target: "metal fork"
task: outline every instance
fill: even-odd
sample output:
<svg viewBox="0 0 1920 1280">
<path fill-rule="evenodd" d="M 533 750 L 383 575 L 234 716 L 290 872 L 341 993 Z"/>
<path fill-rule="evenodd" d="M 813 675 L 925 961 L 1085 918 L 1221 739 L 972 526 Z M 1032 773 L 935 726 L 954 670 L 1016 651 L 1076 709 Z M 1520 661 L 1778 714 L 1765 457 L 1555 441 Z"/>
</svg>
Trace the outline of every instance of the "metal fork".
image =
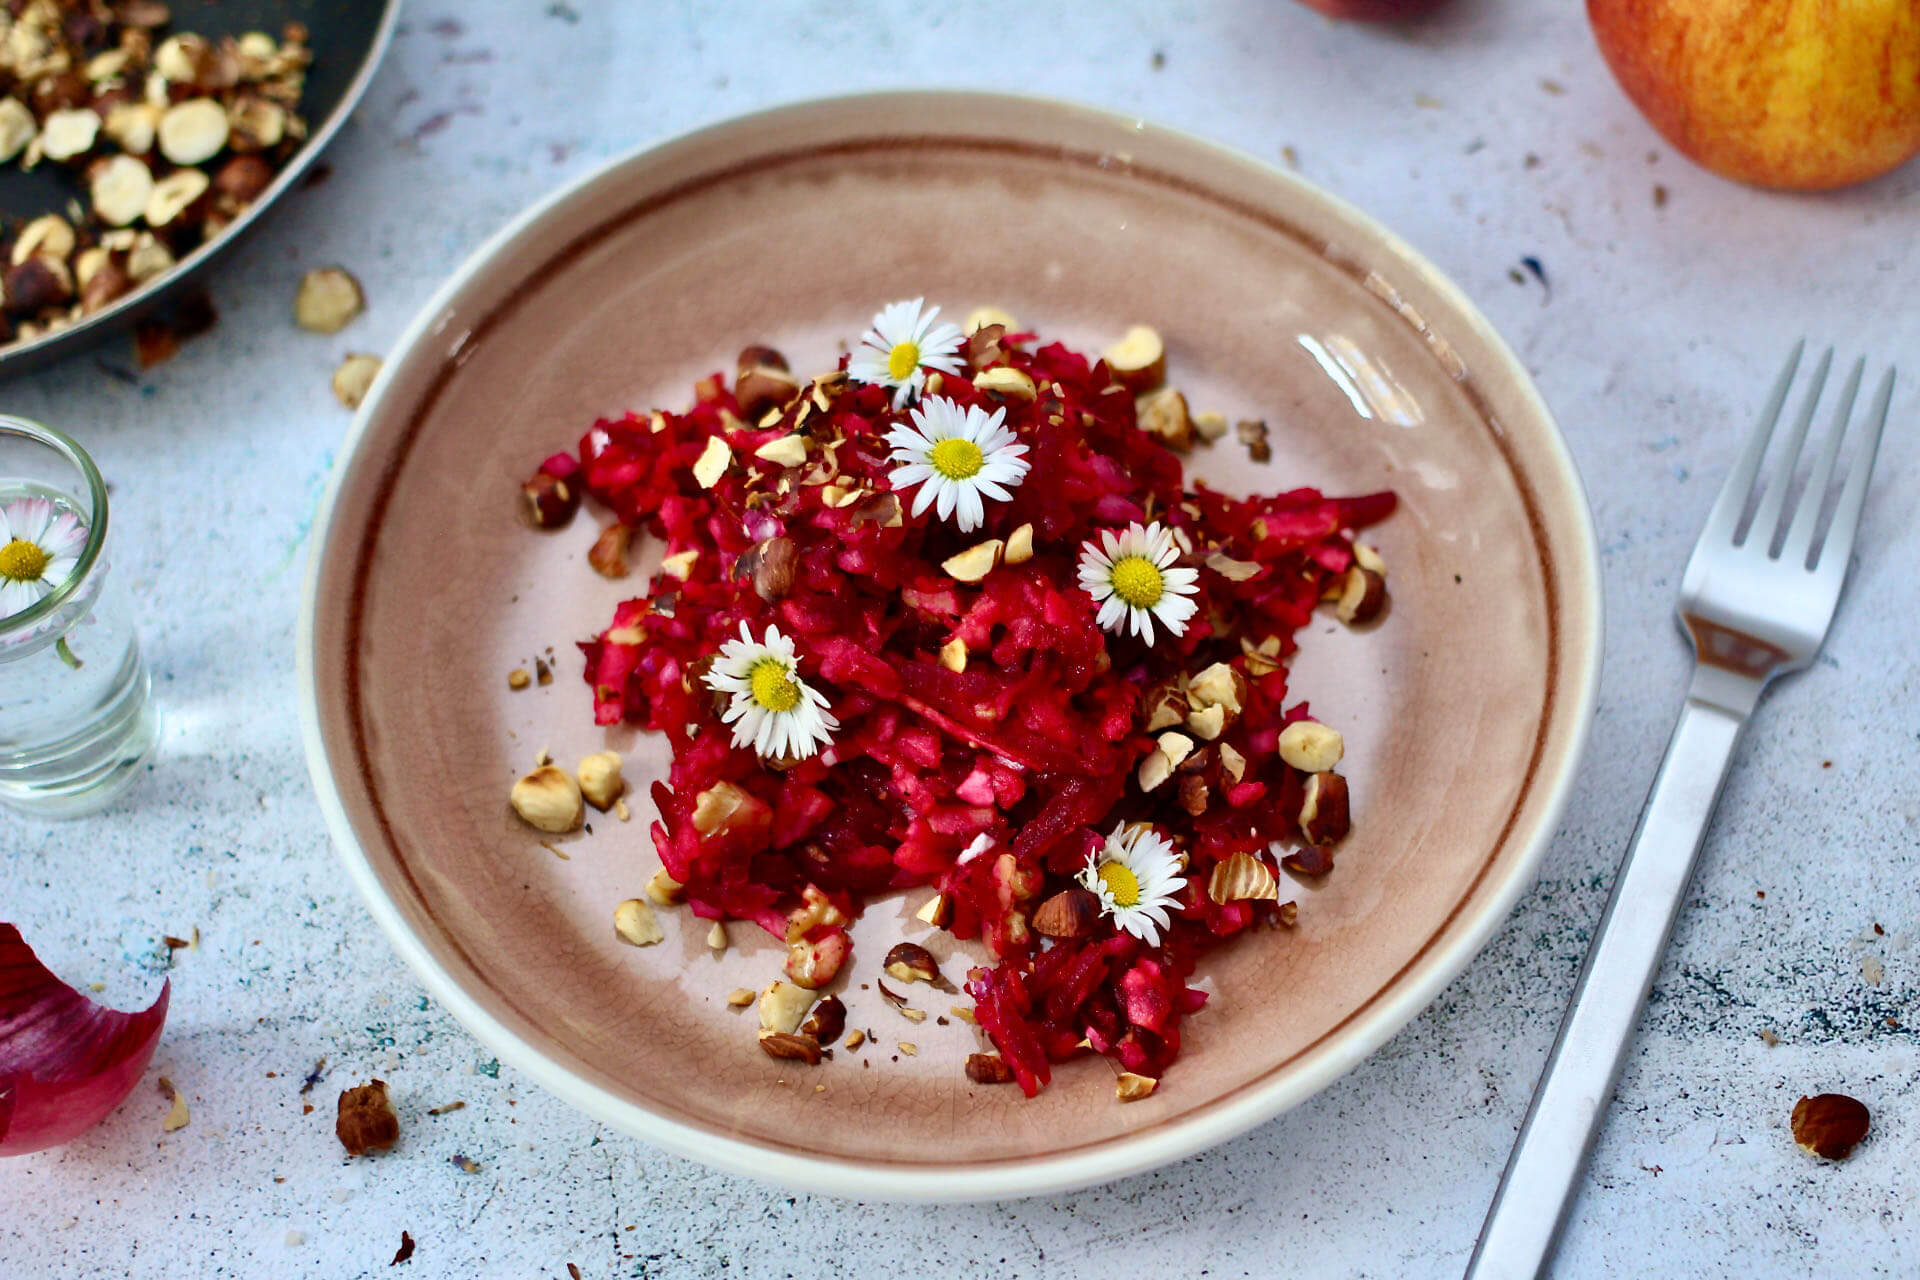
<svg viewBox="0 0 1920 1280">
<path fill-rule="evenodd" d="M 1667 942 L 1738 742 L 1759 699 L 1772 678 L 1808 666 L 1823 643 L 1840 595 L 1893 389 L 1894 371 L 1888 368 L 1861 425 L 1848 430 L 1866 362 L 1855 363 L 1841 392 L 1830 429 L 1797 496 L 1793 491 L 1798 461 L 1831 367 L 1831 347 L 1820 359 L 1763 488 L 1754 490 L 1803 354 L 1804 340 L 1793 350 L 1746 448 L 1719 495 L 1685 570 L 1678 607 L 1679 624 L 1694 646 L 1696 661 L 1688 696 L 1620 871 L 1573 997 L 1468 1267 L 1467 1280 L 1529 1280 L 1544 1272 Z M 1819 531 L 1845 438 L 1859 435 L 1824 536 Z"/>
</svg>

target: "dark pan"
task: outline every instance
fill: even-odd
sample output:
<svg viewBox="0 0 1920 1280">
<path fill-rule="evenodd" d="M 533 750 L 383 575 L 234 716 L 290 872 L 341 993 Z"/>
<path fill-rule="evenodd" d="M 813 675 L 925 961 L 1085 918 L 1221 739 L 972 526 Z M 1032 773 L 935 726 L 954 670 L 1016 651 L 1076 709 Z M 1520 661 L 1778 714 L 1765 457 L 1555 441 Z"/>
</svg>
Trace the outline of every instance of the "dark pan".
<svg viewBox="0 0 1920 1280">
<path fill-rule="evenodd" d="M 262 30 L 276 35 L 289 20 L 306 23 L 313 57 L 300 110 L 310 123 L 310 136 L 251 207 L 224 230 L 186 256 L 174 268 L 70 326 L 23 343 L 0 347 L 0 378 L 40 366 L 123 330 L 185 287 L 252 226 L 279 197 L 298 183 L 362 96 L 390 40 L 400 0 L 172 0 L 173 30 L 190 30 L 212 37 Z M 69 199 L 86 199 L 80 176 L 47 163 L 30 172 L 10 163 L 0 167 L 0 215 L 11 221 L 65 210 Z"/>
</svg>

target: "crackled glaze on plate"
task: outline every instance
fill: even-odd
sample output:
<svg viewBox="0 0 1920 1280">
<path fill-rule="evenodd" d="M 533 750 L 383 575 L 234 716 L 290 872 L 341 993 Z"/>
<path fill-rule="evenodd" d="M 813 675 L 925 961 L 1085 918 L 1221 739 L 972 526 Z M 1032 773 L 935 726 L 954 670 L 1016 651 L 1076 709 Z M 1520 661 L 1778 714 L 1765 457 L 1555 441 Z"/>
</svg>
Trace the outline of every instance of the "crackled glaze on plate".
<svg viewBox="0 0 1920 1280">
<path fill-rule="evenodd" d="M 1394 238 L 1296 179 L 1182 136 L 1069 106 L 986 95 L 923 94 L 827 100 L 728 123 L 616 163 L 520 220 L 465 267 L 416 324 L 368 399 L 338 473 L 312 575 L 301 657 L 311 762 L 341 853 L 400 952 L 479 1037 L 566 1098 L 648 1139 L 719 1166 L 818 1190 L 883 1197 L 974 1198 L 1060 1189 L 1152 1166 L 1220 1140 L 1302 1099 L 1383 1042 L 1466 963 L 1531 878 L 1585 736 L 1598 657 L 1599 596 L 1585 499 L 1551 420 L 1513 357 L 1452 287 Z M 878 901 L 860 924 L 842 998 L 878 1043 L 811 1070 L 758 1052 L 753 1012 L 727 1009 L 724 994 L 776 977 L 784 948 L 738 922 L 723 956 L 706 947 L 707 922 L 665 911 L 666 944 L 638 951 L 615 940 L 610 913 L 655 870 L 646 785 L 665 770 L 665 744 L 649 735 L 596 729 L 574 642 L 596 632 L 659 556 L 649 546 L 628 583 L 601 580 L 586 567 L 593 512 L 557 534 L 532 534 L 515 517 L 516 486 L 541 455 L 571 445 L 595 416 L 686 402 L 692 383 L 751 341 L 779 346 L 802 375 L 827 369 L 882 302 L 923 293 L 955 315 L 987 302 L 1087 350 L 1136 321 L 1166 335 L 1171 377 L 1195 406 L 1270 423 L 1274 459 L 1256 466 L 1232 438 L 1192 455 L 1192 473 L 1227 489 L 1397 490 L 1402 510 L 1371 535 L 1389 562 L 1394 602 L 1385 621 L 1357 633 L 1321 616 L 1302 635 L 1293 691 L 1346 734 L 1357 825 L 1332 876 L 1302 902 L 1299 929 L 1240 938 L 1200 970 L 1215 999 L 1186 1025 L 1187 1050 L 1151 1099 L 1120 1107 L 1104 1060 L 1064 1063 L 1039 1099 L 966 1081 L 959 1064 L 980 1038 L 948 1008 L 965 1001 L 911 988 L 928 1020 L 911 1024 L 866 988 L 893 940 L 923 940 L 957 981 L 979 952 L 911 919 L 923 894 Z M 628 758 L 633 821 L 603 815 L 549 849 L 507 809 L 506 789 L 544 747 L 565 765 L 609 744 Z M 552 649 L 554 684 L 510 693 L 505 675 Z"/>
</svg>

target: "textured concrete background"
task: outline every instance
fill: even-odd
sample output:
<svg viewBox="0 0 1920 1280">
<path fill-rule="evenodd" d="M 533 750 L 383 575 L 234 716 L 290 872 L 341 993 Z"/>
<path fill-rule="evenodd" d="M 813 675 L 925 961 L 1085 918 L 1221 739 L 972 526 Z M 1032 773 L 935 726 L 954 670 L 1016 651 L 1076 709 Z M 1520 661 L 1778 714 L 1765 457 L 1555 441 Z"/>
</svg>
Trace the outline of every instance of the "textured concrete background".
<svg viewBox="0 0 1920 1280">
<path fill-rule="evenodd" d="M 1694 170 L 1643 125 L 1600 64 L 1577 5 L 1458 0 L 1442 18 L 1401 33 L 1336 26 L 1280 0 L 971 6 L 862 1 L 749 5 L 418 1 L 359 115 L 331 150 L 332 179 L 279 209 L 213 282 L 223 322 L 166 366 L 136 377 L 120 343 L 0 390 L 0 405 L 78 432 L 116 485 L 117 576 L 138 602 L 168 728 L 151 782 L 105 817 L 56 827 L 0 816 L 0 909 L 60 972 L 132 1007 L 171 972 L 176 1004 L 155 1064 L 189 1095 L 192 1124 L 169 1134 L 151 1079 L 105 1124 L 65 1149 L 0 1165 L 0 1277 L 345 1277 L 386 1273 L 404 1228 L 418 1241 L 415 1275 L 628 1276 L 840 1275 L 1440 1277 L 1459 1274 L 1655 765 L 1684 679 L 1685 654 L 1668 619 L 1679 568 L 1771 374 L 1802 331 L 1886 358 L 1914 357 L 1915 170 L 1817 199 L 1750 192 Z M 1608 659 L 1593 751 L 1541 880 L 1491 946 L 1429 1011 L 1359 1070 L 1295 1112 L 1183 1165 L 1083 1194 L 1002 1206 L 907 1208 L 808 1198 L 709 1173 L 599 1127 L 501 1068 L 402 972 L 334 863 L 299 753 L 291 657 L 305 532 L 348 416 L 330 399 L 327 376 L 346 350 L 381 351 L 450 268 L 522 205 L 627 148 L 765 103 L 898 84 L 1002 87 L 1077 97 L 1199 132 L 1300 171 L 1387 220 L 1462 282 L 1534 368 L 1588 478 L 1605 557 Z M 1914 589 L 1915 394 L 1900 394 L 1850 594 L 1821 663 L 1771 696 L 1744 750 L 1556 1270 L 1566 1276 L 1914 1275 L 1919 1269 L 1915 984 Z M 1874 1108 L 1875 1136 L 1845 1165 L 1822 1166 L 1793 1148 L 1785 1122 L 1795 1097 L 1829 1088 L 1854 1093 Z M 393 1083 L 407 1133 L 398 1153 L 346 1163 L 330 1133 L 336 1090 L 375 1073 Z M 288 312 L 300 271 L 339 260 L 367 282 L 370 312 L 334 339 L 296 332 Z M 159 937 L 199 927 L 203 946 L 168 959 Z M 300 1078 L 324 1055 L 328 1075 L 304 1115 Z M 1552 291 L 1518 269 L 1537 256 Z"/>
</svg>

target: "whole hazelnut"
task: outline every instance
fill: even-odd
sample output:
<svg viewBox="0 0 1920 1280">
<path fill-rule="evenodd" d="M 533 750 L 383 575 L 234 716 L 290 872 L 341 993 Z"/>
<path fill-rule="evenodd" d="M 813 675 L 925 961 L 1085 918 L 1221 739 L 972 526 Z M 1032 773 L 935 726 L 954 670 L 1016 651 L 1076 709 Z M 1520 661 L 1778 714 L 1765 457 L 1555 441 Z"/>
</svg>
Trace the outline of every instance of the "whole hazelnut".
<svg viewBox="0 0 1920 1280">
<path fill-rule="evenodd" d="M 1867 1134 L 1870 1122 L 1870 1113 L 1863 1103 L 1847 1095 L 1829 1093 L 1799 1098 L 1791 1114 L 1791 1125 L 1795 1143 L 1811 1154 L 1830 1160 L 1844 1160 Z"/>
<path fill-rule="evenodd" d="M 389 1149 L 397 1143 L 400 1132 L 399 1120 L 389 1098 L 385 1081 L 375 1079 L 368 1084 L 344 1090 L 339 1096 L 337 1107 L 336 1135 L 348 1154 L 355 1157 Z"/>
<path fill-rule="evenodd" d="M 269 162 L 258 154 L 235 155 L 220 167 L 213 179 L 213 187 L 217 194 L 237 205 L 251 204 L 270 184 L 273 177 L 273 169 Z"/>
</svg>

